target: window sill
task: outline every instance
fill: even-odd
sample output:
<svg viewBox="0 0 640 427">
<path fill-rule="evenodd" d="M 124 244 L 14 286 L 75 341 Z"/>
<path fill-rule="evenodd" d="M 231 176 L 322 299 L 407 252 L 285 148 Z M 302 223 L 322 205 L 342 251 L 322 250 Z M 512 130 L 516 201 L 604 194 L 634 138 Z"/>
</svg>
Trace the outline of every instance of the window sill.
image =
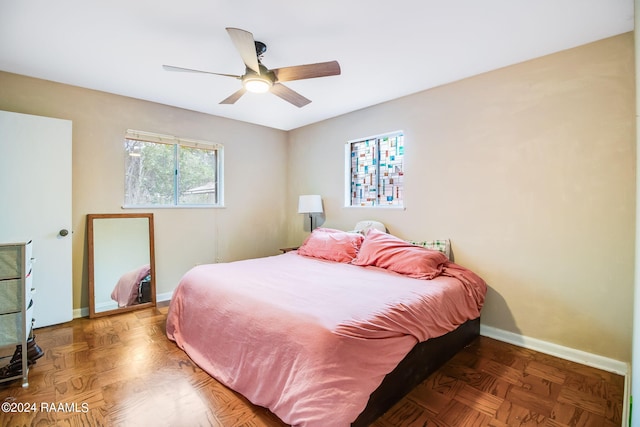
<svg viewBox="0 0 640 427">
<path fill-rule="evenodd" d="M 376 209 L 395 210 L 406 210 L 406 206 L 389 206 L 381 205 L 361 206 L 357 206 L 347 205 L 342 207 L 349 209 Z"/>
<path fill-rule="evenodd" d="M 153 209 L 218 209 L 225 208 L 225 205 L 122 205 L 121 208 L 124 209 L 142 209 L 146 210 Z"/>
</svg>

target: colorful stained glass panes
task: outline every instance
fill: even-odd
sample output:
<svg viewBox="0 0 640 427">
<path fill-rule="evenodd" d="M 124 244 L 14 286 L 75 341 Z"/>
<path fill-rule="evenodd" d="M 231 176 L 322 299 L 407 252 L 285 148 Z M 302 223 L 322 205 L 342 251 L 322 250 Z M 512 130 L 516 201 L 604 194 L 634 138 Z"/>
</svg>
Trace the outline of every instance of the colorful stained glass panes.
<svg viewBox="0 0 640 427">
<path fill-rule="evenodd" d="M 404 138 L 402 133 L 394 133 L 358 141 L 350 142 L 351 166 L 351 206 L 403 206 L 403 182 Z"/>
</svg>

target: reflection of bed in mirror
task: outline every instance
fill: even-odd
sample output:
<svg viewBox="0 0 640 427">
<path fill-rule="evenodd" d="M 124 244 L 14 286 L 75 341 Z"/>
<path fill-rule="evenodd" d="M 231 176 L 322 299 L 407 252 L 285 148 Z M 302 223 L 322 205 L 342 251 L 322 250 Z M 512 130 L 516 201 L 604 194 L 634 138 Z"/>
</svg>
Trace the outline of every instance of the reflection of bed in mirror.
<svg viewBox="0 0 640 427">
<path fill-rule="evenodd" d="M 90 317 L 96 317 L 155 305 L 155 282 L 153 220 L 153 214 L 88 214 L 87 219 L 89 258 L 89 281 Z"/>
<path fill-rule="evenodd" d="M 116 302 L 118 308 L 129 307 L 138 304 L 150 302 L 150 264 L 145 264 L 138 268 L 127 272 L 120 277 L 111 293 L 111 299 Z"/>
</svg>

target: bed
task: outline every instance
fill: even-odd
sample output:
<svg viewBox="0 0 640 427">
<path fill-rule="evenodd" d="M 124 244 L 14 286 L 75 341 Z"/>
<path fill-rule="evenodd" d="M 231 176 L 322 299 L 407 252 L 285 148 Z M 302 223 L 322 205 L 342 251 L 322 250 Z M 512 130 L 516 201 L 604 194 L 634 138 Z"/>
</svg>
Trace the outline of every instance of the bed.
<svg viewBox="0 0 640 427">
<path fill-rule="evenodd" d="M 478 334 L 480 313 L 486 291 L 486 283 L 473 272 L 449 261 L 442 252 L 422 248 L 377 230 L 370 230 L 366 236 L 329 229 L 316 229 L 298 250 L 275 256 L 226 263 L 197 266 L 185 274 L 174 292 L 167 317 L 167 335 L 205 371 L 255 404 L 268 408 L 288 424 L 301 427 L 367 425 Z"/>
</svg>

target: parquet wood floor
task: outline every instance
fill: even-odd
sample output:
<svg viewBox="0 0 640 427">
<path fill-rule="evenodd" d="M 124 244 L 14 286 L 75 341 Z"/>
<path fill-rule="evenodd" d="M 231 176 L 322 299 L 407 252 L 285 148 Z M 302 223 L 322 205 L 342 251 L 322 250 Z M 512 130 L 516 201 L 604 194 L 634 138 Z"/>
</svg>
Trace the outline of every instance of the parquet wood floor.
<svg viewBox="0 0 640 427">
<path fill-rule="evenodd" d="M 168 307 L 166 306 L 95 319 L 80 318 L 67 323 L 36 330 L 36 340 L 46 353 L 29 371 L 30 387 L 22 389 L 20 381 L 0 386 L 0 403 L 9 402 L 15 412 L 0 411 L 0 426 L 197 426 L 280 427 L 286 425 L 266 409 L 252 405 L 240 395 L 224 387 L 196 366 L 165 334 L 165 321 Z M 434 426 L 439 427 L 492 426 L 608 427 L 621 425 L 624 381 L 623 377 L 510 345 L 485 337 L 481 337 L 430 377 L 373 424 L 374 427 Z"/>
</svg>

